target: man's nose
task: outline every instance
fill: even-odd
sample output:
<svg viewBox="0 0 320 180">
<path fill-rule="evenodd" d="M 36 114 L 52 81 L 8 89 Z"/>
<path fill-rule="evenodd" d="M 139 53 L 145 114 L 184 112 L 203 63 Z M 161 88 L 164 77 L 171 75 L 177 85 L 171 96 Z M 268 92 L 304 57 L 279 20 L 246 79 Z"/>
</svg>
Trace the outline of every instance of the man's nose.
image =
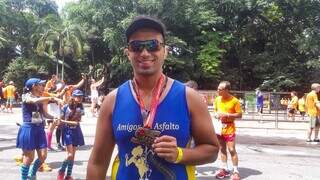
<svg viewBox="0 0 320 180">
<path fill-rule="evenodd" d="M 142 56 L 146 56 L 150 55 L 149 51 L 147 50 L 145 49 L 147 48 L 143 48 L 140 54 Z"/>
</svg>

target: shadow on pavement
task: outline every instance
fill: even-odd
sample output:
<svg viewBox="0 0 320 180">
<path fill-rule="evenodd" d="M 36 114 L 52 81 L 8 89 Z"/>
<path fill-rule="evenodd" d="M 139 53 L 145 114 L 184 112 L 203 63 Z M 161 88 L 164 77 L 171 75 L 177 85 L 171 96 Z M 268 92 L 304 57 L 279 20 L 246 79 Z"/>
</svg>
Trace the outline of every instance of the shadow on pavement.
<svg viewBox="0 0 320 180">
<path fill-rule="evenodd" d="M 0 151 L 2 151 L 12 149 L 16 149 L 16 145 L 12 145 L 10 146 L 0 147 Z"/>
<path fill-rule="evenodd" d="M 209 180 L 215 179 L 215 172 L 219 169 L 216 167 L 211 167 L 205 166 L 207 167 L 197 167 L 197 179 L 202 180 Z M 241 167 L 239 170 L 241 178 L 246 178 L 250 176 L 261 175 L 262 173 L 262 172 L 255 169 L 253 169 Z"/>
<path fill-rule="evenodd" d="M 83 145 L 85 146 L 81 146 L 77 149 L 80 150 L 89 150 L 94 146 L 92 145 Z"/>
<path fill-rule="evenodd" d="M 261 175 L 262 173 L 262 172 L 257 170 L 248 168 L 242 168 L 244 167 L 240 168 L 239 169 L 239 173 L 240 171 L 241 178 L 246 178 L 250 176 L 257 175 Z"/>
<path fill-rule="evenodd" d="M 63 158 L 62 157 L 61 161 L 54 161 L 47 164 L 53 169 L 59 169 L 61 167 L 62 163 L 62 161 L 65 159 Z M 88 161 L 86 160 L 84 161 L 74 161 L 74 165 L 81 166 L 86 162 Z"/>
</svg>

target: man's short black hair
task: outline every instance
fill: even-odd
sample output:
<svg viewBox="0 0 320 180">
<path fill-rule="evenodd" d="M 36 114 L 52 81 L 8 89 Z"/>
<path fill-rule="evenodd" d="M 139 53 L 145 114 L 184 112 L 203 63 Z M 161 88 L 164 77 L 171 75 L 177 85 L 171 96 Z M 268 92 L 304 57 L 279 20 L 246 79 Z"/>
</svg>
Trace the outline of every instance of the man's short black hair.
<svg viewBox="0 0 320 180">
<path fill-rule="evenodd" d="M 128 27 L 126 31 L 126 34 L 127 42 L 129 42 L 129 39 L 131 35 L 140 29 L 145 28 L 149 28 L 154 30 L 162 34 L 164 40 L 165 42 L 165 33 L 166 29 L 164 24 L 159 20 L 153 17 L 144 15 L 140 15 L 136 17 L 135 17 L 131 23 Z"/>
</svg>

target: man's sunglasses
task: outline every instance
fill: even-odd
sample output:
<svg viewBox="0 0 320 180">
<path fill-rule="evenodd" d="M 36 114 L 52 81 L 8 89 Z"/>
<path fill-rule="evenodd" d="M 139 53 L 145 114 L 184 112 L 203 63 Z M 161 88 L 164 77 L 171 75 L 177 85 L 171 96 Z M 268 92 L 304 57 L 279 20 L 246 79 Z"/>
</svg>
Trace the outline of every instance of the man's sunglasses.
<svg viewBox="0 0 320 180">
<path fill-rule="evenodd" d="M 161 49 L 161 46 L 164 46 L 164 43 L 157 41 L 159 40 L 153 39 L 151 40 L 141 41 L 135 40 L 128 43 L 128 47 L 129 51 L 134 52 L 142 52 L 144 48 L 145 49 L 149 52 L 155 52 Z"/>
</svg>

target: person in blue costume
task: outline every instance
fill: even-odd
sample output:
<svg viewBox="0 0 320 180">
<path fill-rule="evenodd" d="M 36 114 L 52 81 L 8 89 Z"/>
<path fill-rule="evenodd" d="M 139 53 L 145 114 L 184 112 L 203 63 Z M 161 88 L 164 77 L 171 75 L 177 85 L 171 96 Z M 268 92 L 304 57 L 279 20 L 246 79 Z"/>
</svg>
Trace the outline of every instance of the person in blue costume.
<svg viewBox="0 0 320 180">
<path fill-rule="evenodd" d="M 47 145 L 46 136 L 44 128 L 44 118 L 53 119 L 55 121 L 59 121 L 50 115 L 45 111 L 43 106 L 44 102 L 50 101 L 63 102 L 59 99 L 54 97 L 41 97 L 44 90 L 45 80 L 41 80 L 37 78 L 30 78 L 25 82 L 24 93 L 22 97 L 22 110 L 23 122 L 19 129 L 17 137 L 16 147 L 22 149 L 23 157 L 23 163 L 21 166 L 21 180 L 32 179 L 36 179 L 36 173 L 41 164 L 44 162 L 47 156 Z M 33 166 L 28 177 L 30 166 L 34 158 L 35 150 L 36 150 L 38 157 L 35 161 Z"/>
<path fill-rule="evenodd" d="M 131 179 L 150 179 L 154 180 L 171 179 L 185 180 L 190 179 L 195 179 L 195 165 L 203 164 L 215 161 L 219 150 L 219 145 L 207 107 L 200 94 L 191 88 L 187 87 L 182 83 L 163 74 L 163 65 L 168 53 L 168 49 L 165 45 L 165 27 L 157 18 L 141 15 L 133 20 L 126 30 L 127 45 L 125 52 L 133 68 L 134 79 L 127 81 L 106 96 L 100 110 L 97 125 L 94 145 L 88 162 L 87 175 L 87 180 L 105 179 L 115 145 L 118 147 L 118 154 L 112 165 L 112 179 L 124 180 Z M 190 141 L 193 137 L 195 143 L 195 147 L 190 147 Z"/>
<path fill-rule="evenodd" d="M 81 90 L 75 89 L 72 93 L 71 97 L 68 103 L 64 106 L 62 111 L 63 113 L 63 117 L 61 121 L 64 124 L 62 128 L 62 137 L 63 143 L 66 147 L 67 157 L 62 163 L 61 167 L 58 172 L 57 180 L 73 180 L 72 175 L 71 177 L 74 162 L 75 154 L 78 146 L 84 145 L 84 139 L 82 131 L 80 126 L 81 116 L 84 115 L 84 110 L 82 102 L 82 98 L 84 94 Z M 66 175 L 64 174 L 67 169 Z"/>
</svg>

